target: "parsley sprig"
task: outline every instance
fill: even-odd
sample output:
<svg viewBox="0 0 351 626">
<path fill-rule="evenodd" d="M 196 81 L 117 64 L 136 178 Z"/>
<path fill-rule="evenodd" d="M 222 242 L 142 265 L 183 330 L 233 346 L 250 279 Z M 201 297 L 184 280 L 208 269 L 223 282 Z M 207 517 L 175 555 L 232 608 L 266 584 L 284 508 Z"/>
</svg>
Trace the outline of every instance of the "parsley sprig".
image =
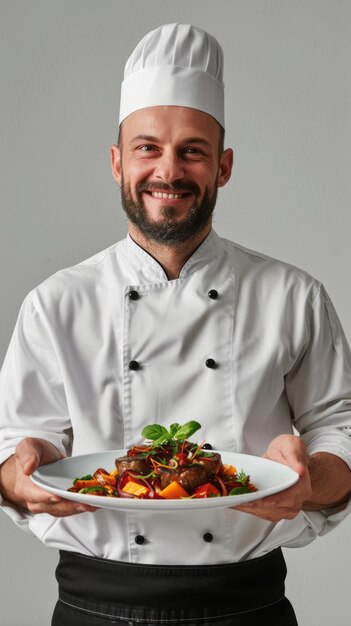
<svg viewBox="0 0 351 626">
<path fill-rule="evenodd" d="M 250 476 L 246 474 L 243 470 L 241 470 L 236 479 L 241 485 L 235 487 L 230 490 L 229 495 L 239 495 L 252 492 L 251 491 L 249 487 L 250 477 Z"/>
</svg>

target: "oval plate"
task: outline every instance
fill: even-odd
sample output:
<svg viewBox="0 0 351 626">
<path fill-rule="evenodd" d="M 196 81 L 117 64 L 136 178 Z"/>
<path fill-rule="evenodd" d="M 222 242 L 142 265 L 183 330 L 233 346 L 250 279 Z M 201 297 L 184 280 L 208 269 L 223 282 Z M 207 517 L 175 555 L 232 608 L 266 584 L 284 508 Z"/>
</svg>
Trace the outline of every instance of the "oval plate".
<svg viewBox="0 0 351 626">
<path fill-rule="evenodd" d="M 126 454 L 126 450 L 114 450 L 71 457 L 42 466 L 31 475 L 32 481 L 38 486 L 54 494 L 66 499 L 84 503 L 97 507 L 114 510 L 159 511 L 206 509 L 220 508 L 234 506 L 262 498 L 288 488 L 298 481 L 299 475 L 287 466 L 264 458 L 245 454 L 217 451 L 221 454 L 223 463 L 235 466 L 238 472 L 242 470 L 248 475 L 258 490 L 251 493 L 232 496 L 216 497 L 200 499 L 157 499 L 153 500 L 110 497 L 82 494 L 67 491 L 75 479 L 93 473 L 100 467 L 104 468 L 109 472 L 115 468 L 115 459 Z"/>
</svg>

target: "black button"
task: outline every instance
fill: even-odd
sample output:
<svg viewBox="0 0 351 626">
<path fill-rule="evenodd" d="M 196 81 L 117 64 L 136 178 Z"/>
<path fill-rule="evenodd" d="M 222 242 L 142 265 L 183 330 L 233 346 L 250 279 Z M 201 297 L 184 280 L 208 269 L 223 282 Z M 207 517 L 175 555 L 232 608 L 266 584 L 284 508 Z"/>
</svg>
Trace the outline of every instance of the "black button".
<svg viewBox="0 0 351 626">
<path fill-rule="evenodd" d="M 217 368 L 216 367 L 216 363 L 214 359 L 210 358 L 205 361 L 206 368 L 207 367 L 211 369 Z"/>
<path fill-rule="evenodd" d="M 135 543 L 139 544 L 137 545 L 142 545 L 145 541 L 145 540 L 144 536 L 140 535 L 137 535 L 135 538 Z"/>
<path fill-rule="evenodd" d="M 212 533 L 211 533 L 208 532 L 203 535 L 203 540 L 206 542 L 211 542 L 213 541 L 213 537 Z"/>
<path fill-rule="evenodd" d="M 213 289 L 211 289 L 208 293 L 208 295 L 210 299 L 214 299 L 214 300 L 218 298 L 218 294 L 217 290 Z"/>
<path fill-rule="evenodd" d="M 129 298 L 132 300 L 137 300 L 139 297 L 139 295 L 137 291 L 133 290 L 129 292 Z"/>
<path fill-rule="evenodd" d="M 204 445 L 203 443 L 202 449 L 207 450 L 212 450 L 213 448 L 211 444 L 209 443 L 205 443 Z"/>
<path fill-rule="evenodd" d="M 132 370 L 136 370 L 140 369 L 140 365 L 137 361 L 133 360 L 129 362 L 129 369 Z"/>
</svg>

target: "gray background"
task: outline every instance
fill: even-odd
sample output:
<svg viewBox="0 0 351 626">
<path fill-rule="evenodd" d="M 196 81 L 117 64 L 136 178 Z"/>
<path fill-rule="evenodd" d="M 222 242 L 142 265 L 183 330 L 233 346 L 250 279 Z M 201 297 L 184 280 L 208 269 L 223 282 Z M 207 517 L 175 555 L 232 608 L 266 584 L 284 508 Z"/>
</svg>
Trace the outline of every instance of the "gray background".
<svg viewBox="0 0 351 626">
<path fill-rule="evenodd" d="M 338 310 L 349 340 L 351 336 L 351 305 L 349 271 L 350 209 L 350 29 L 351 7 L 350 1 L 215 0 L 95 0 L 2 0 L 0 4 L 1 138 L 0 163 L 1 217 L 1 305 L 0 348 L 2 361 L 22 299 L 29 290 L 57 269 L 76 263 L 124 236 L 126 223 L 119 206 L 119 195 L 109 169 L 109 146 L 116 139 L 120 83 L 126 58 L 143 34 L 165 22 L 184 21 L 206 28 L 221 41 L 226 58 L 227 146 L 235 147 L 236 161 L 232 181 L 220 192 L 215 224 L 217 232 L 248 246 L 302 267 L 324 282 Z M 300 626 L 348 626 L 350 517 L 333 532 L 305 549 L 285 551 L 289 569 L 286 590 L 296 609 Z M 57 553 L 46 549 L 35 539 L 18 531 L 2 513 L 0 517 L 1 557 L 0 626 L 48 626 L 56 594 L 54 575 Z"/>
</svg>

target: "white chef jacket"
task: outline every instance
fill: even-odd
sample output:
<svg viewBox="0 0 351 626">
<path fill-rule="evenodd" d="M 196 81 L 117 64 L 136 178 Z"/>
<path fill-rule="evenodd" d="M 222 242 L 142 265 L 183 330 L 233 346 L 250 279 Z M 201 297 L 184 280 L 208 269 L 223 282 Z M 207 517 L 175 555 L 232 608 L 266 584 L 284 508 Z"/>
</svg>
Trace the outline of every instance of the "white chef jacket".
<svg viewBox="0 0 351 626">
<path fill-rule="evenodd" d="M 310 452 L 327 451 L 337 455 L 351 466 L 351 356 L 336 313 L 323 287 L 306 273 L 294 267 L 236 245 L 212 232 L 185 264 L 178 279 L 169 280 L 161 266 L 129 237 L 74 267 L 56 273 L 28 295 L 23 304 L 2 370 L 0 396 L 0 463 L 10 456 L 21 439 L 28 436 L 47 439 L 65 454 L 77 455 L 111 449 L 122 449 L 142 441 L 141 431 L 145 424 L 200 421 L 199 439 L 209 441 L 215 449 L 261 455 L 273 438 L 282 433 L 300 432 Z M 34 534 L 48 546 L 121 561 L 160 564 L 204 564 L 234 562 L 260 556 L 279 546 L 302 546 L 330 529 L 347 515 L 351 505 L 312 513 L 301 512 L 294 520 L 274 523 L 230 509 L 178 512 L 124 512 L 104 510 L 63 518 L 19 512 L 3 500 L 2 507 L 19 526 Z M 214 359 L 216 368 L 205 366 L 208 359 Z M 137 361 L 139 369 L 129 369 L 130 361 Z M 205 533 L 212 533 L 213 541 L 204 541 Z M 144 536 L 144 544 L 135 543 L 138 535 Z M 212 289 L 219 295 L 213 299 L 208 294 Z"/>
</svg>

